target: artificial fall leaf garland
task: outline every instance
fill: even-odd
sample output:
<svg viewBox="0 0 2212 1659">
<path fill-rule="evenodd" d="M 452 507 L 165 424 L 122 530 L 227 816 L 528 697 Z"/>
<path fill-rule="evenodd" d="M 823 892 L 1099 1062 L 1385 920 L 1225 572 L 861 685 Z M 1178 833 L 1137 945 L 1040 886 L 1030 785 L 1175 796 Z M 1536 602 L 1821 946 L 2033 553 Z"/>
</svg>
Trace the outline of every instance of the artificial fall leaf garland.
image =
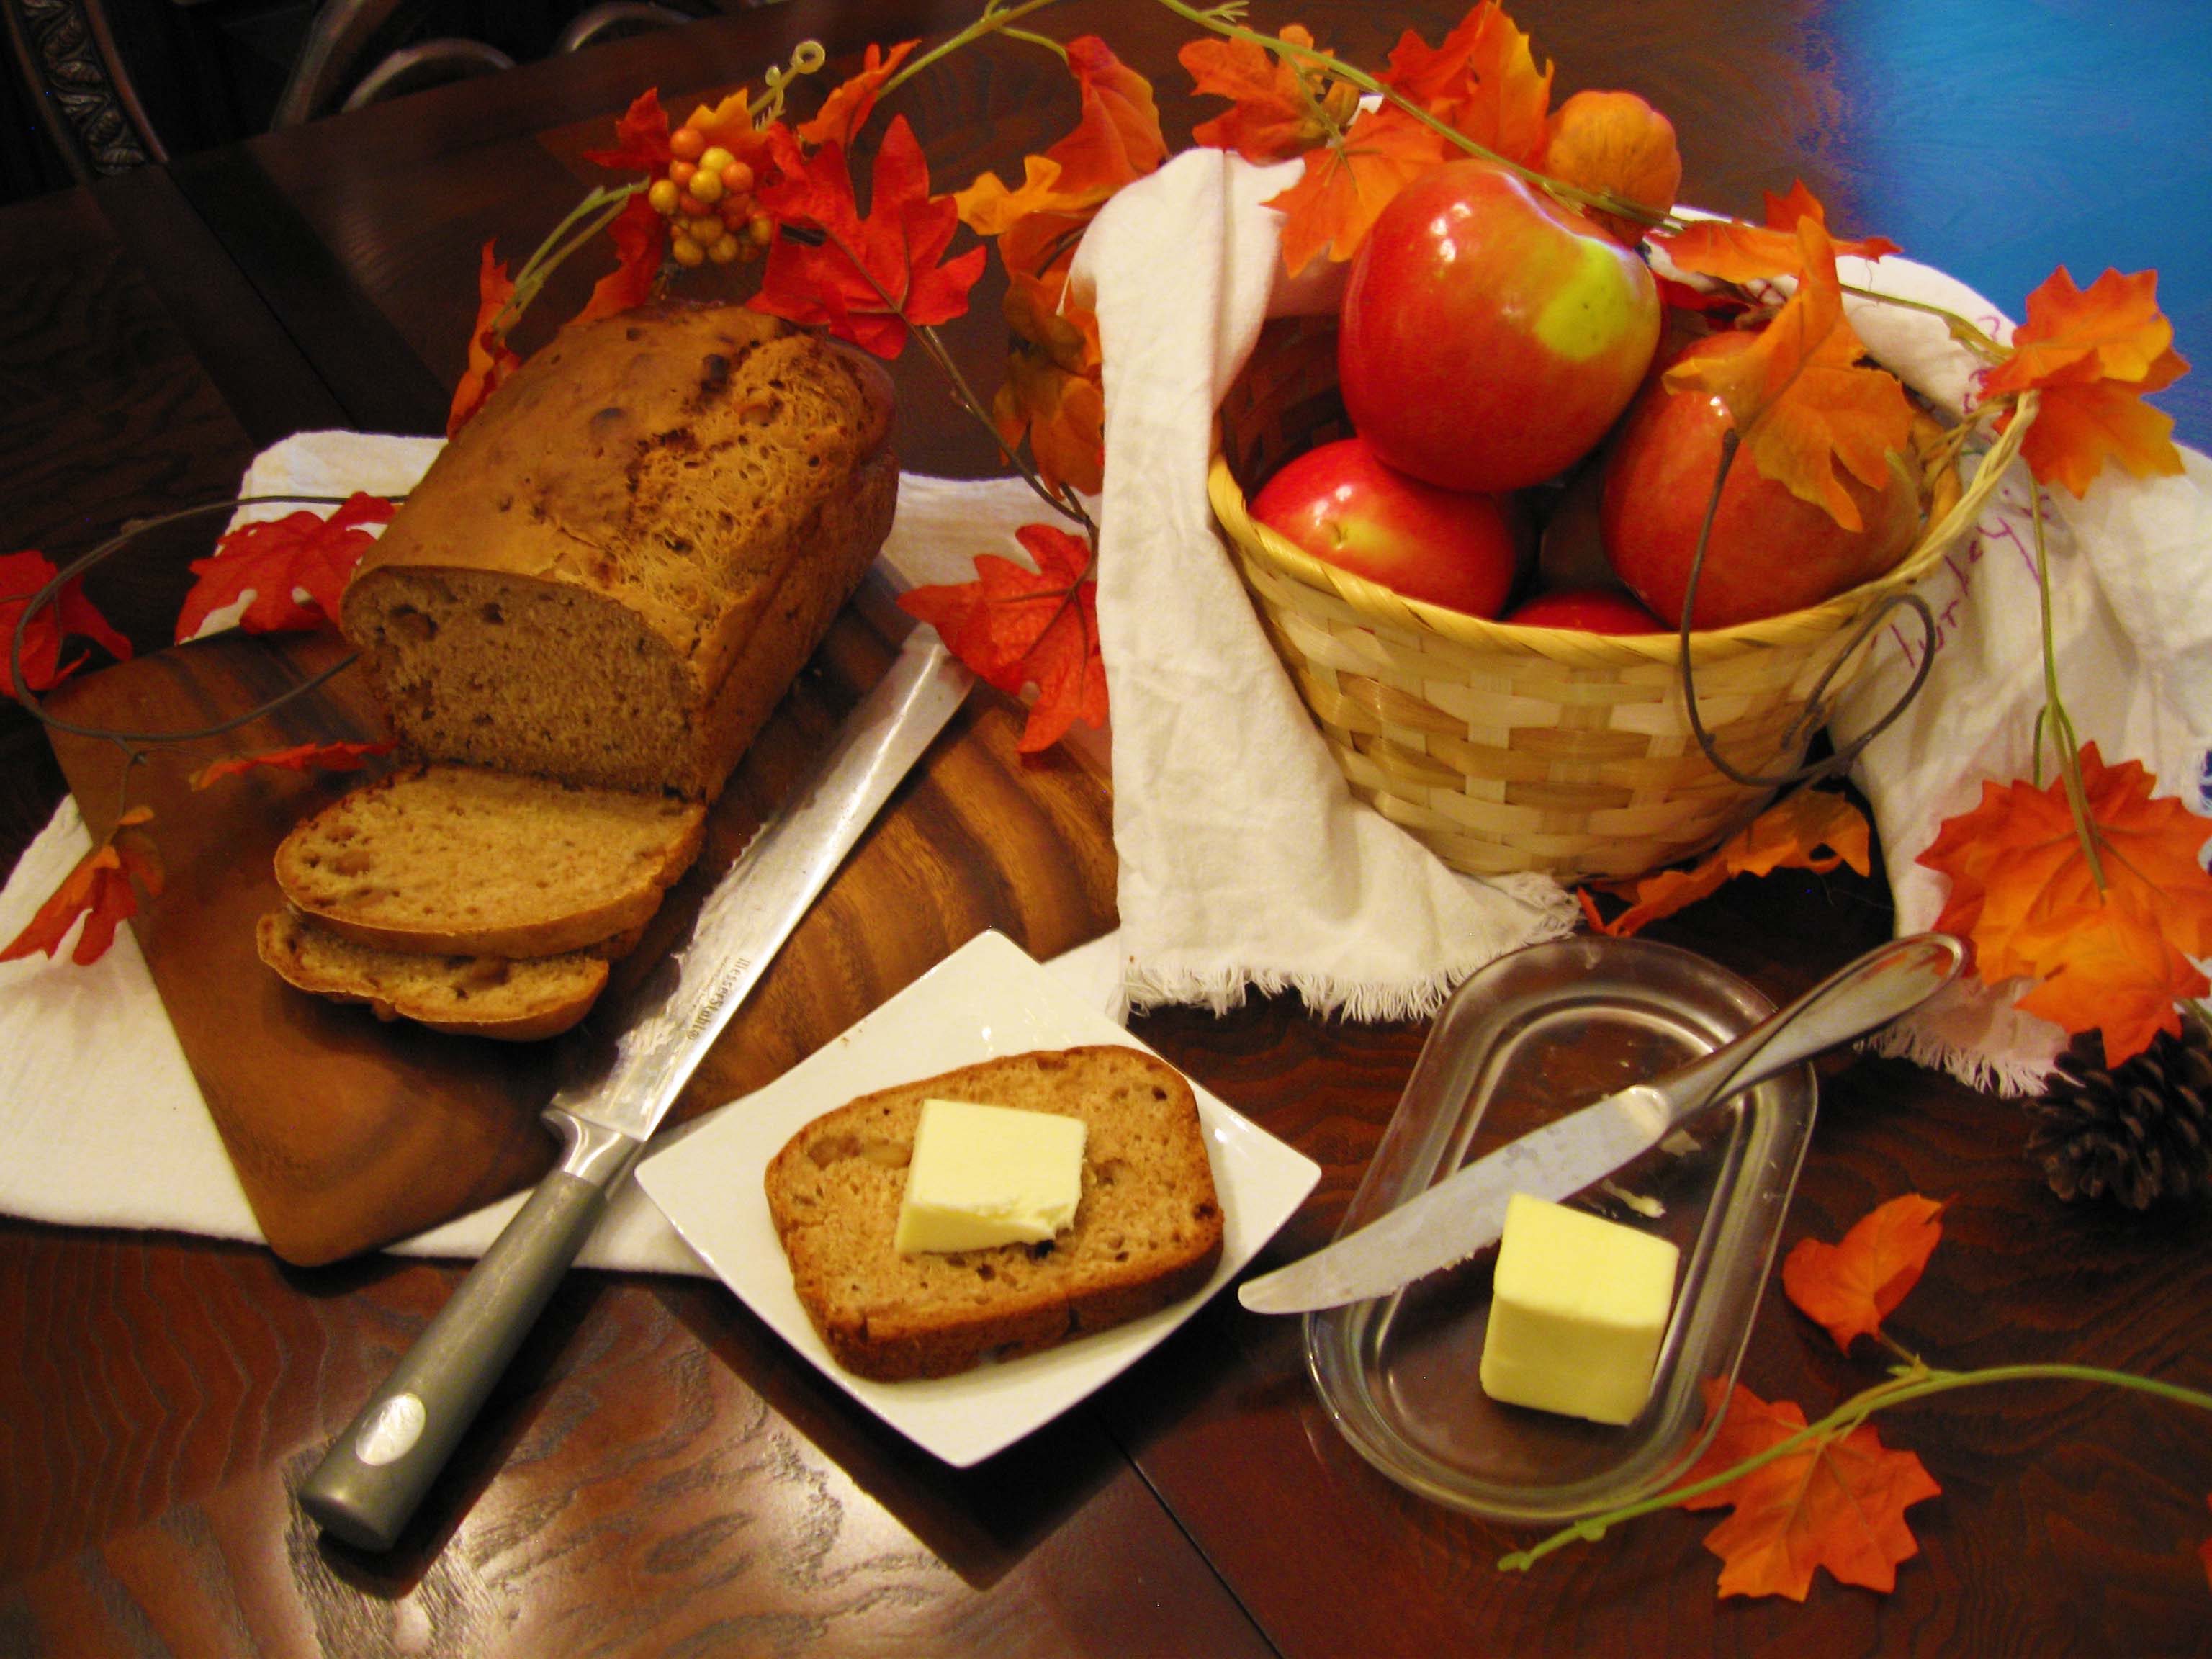
<svg viewBox="0 0 2212 1659">
<path fill-rule="evenodd" d="M 1900 1359 L 1887 1380 L 1864 1389 L 1814 1422 L 1793 1401 L 1766 1401 L 1738 1383 L 1705 1382 L 1710 1439 L 1679 1481 L 1651 1497 L 1583 1520 L 1499 1562 L 1502 1570 L 1524 1570 L 1575 1541 L 1595 1541 L 1623 1522 L 1666 1509 L 1732 1510 L 1703 1541 L 1723 1563 L 1717 1594 L 1804 1600 L 1822 1568 L 1839 1582 L 1886 1593 L 1894 1589 L 1897 1569 L 1919 1550 L 1905 1511 L 1942 1491 L 1914 1453 L 1885 1444 L 1866 1419 L 1880 1410 L 1958 1389 L 2012 1382 L 2063 1381 L 2103 1383 L 2212 1413 L 2212 1395 L 2125 1372 L 2080 1365 L 2024 1364 L 1953 1372 L 1932 1367 L 1888 1339 L 1882 1325 L 1921 1278 L 1940 1240 L 1942 1204 L 1913 1193 L 1889 1201 L 1859 1220 L 1836 1245 L 1807 1237 L 1792 1249 L 1781 1274 L 1786 1297 L 1846 1351 L 1858 1337 L 1874 1338 Z M 2212 1565 L 2212 1541 L 2198 1552 Z"/>
</svg>

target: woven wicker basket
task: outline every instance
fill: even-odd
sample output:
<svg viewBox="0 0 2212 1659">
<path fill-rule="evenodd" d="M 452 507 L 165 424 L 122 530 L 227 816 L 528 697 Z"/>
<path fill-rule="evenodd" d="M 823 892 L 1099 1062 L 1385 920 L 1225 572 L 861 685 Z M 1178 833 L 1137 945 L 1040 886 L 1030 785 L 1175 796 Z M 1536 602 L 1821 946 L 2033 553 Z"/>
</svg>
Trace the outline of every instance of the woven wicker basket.
<svg viewBox="0 0 2212 1659">
<path fill-rule="evenodd" d="M 1453 867 L 1480 875 L 1540 870 L 1565 879 L 1632 876 L 1705 850 L 1742 823 L 1773 791 L 1734 781 L 1702 752 L 1686 710 L 1677 635 L 1612 636 L 1504 625 L 1413 600 L 1313 558 L 1249 517 L 1244 494 L 1296 453 L 1350 433 L 1336 389 L 1334 319 L 1273 321 L 1222 405 L 1209 496 L 1271 638 L 1356 794 L 1408 830 Z M 1973 523 L 2026 429 L 2016 419 L 1963 494 L 1951 473 L 1930 489 L 1930 523 L 1907 556 L 1887 576 L 1804 611 L 1690 636 L 1698 717 L 1718 752 L 1740 773 L 1771 778 L 1796 768 L 1872 642 L 1851 646 L 1852 629 L 1872 608 L 1923 575 Z"/>
</svg>

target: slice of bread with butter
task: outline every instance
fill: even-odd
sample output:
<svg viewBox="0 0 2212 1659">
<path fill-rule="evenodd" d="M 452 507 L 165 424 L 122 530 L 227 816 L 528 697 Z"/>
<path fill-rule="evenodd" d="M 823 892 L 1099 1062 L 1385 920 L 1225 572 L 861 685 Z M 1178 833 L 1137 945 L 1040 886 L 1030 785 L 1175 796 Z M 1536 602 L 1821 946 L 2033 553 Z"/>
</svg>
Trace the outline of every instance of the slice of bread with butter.
<svg viewBox="0 0 2212 1659">
<path fill-rule="evenodd" d="M 769 1206 L 802 1305 L 838 1364 L 857 1375 L 884 1382 L 949 1375 L 983 1363 L 1034 1352 L 1172 1304 L 1204 1286 L 1221 1259 L 1224 1222 L 1194 1094 L 1180 1073 L 1141 1049 L 1102 1046 L 1011 1055 L 866 1096 L 811 1121 L 780 1151 L 764 1176 Z M 962 1106 L 1076 1121 L 1081 1135 L 961 1109 Z M 1073 1213 L 1060 1225 L 1067 1194 L 1052 1190 L 1073 1170 Z M 947 1249 L 984 1236 L 1011 1241 Z"/>
</svg>

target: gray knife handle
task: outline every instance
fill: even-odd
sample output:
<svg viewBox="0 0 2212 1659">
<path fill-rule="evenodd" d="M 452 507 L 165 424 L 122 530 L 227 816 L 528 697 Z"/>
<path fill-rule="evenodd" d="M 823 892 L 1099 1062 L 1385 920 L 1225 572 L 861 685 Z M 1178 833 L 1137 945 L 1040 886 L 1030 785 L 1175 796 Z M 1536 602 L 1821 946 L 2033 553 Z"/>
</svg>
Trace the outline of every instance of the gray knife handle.
<svg viewBox="0 0 2212 1659">
<path fill-rule="evenodd" d="M 609 1186 L 562 1168 L 546 1176 L 299 1490 L 301 1507 L 325 1530 L 350 1544 L 381 1552 L 392 1545 L 598 1222 L 607 1203 Z"/>
<path fill-rule="evenodd" d="M 1827 1050 L 1871 1031 L 1917 1006 L 1958 973 L 1964 962 L 1964 945 L 1948 934 L 1926 933 L 1890 941 L 1861 956 L 1736 1040 L 1657 1080 L 1654 1086 L 1665 1097 L 1669 1123 L 1679 1123 L 1707 1105 L 1746 1090 Z"/>
</svg>

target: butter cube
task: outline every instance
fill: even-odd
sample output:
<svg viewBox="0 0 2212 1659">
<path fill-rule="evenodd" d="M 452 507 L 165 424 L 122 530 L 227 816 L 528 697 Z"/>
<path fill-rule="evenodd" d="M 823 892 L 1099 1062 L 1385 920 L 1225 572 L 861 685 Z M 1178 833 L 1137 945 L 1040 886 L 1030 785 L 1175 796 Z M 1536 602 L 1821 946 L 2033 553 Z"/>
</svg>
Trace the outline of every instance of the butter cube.
<svg viewBox="0 0 2212 1659">
<path fill-rule="evenodd" d="M 1633 1421 L 1649 1397 L 1656 1358 L 1669 1318 L 1679 1251 L 1666 1240 L 1553 1203 L 1516 1193 L 1509 1201 L 1493 1280 L 1493 1295 L 1480 1370 L 1480 1385 L 1492 1399 L 1616 1425 Z"/>
<path fill-rule="evenodd" d="M 1080 1118 L 932 1097 L 922 1105 L 896 1228 L 895 1247 L 902 1254 L 969 1250 L 1011 1243 L 1047 1242 L 1073 1224 L 1081 1194 L 1081 1166 L 1088 1126 Z"/>
</svg>

